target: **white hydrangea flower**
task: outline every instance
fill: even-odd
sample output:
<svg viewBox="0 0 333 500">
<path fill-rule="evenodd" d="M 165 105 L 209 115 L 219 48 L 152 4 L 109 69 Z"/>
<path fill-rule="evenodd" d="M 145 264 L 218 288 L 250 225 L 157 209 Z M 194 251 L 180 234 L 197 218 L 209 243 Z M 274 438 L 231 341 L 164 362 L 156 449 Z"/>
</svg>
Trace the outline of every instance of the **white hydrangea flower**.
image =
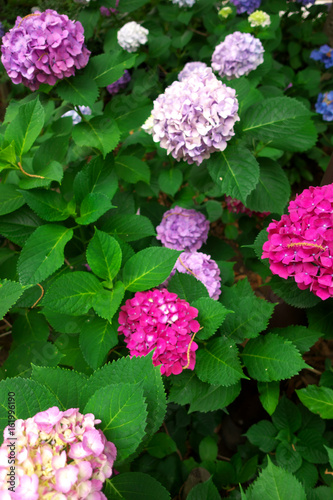
<svg viewBox="0 0 333 500">
<path fill-rule="evenodd" d="M 196 0 L 172 0 L 173 5 L 174 4 L 176 4 L 180 7 L 192 7 L 194 4 Z"/>
<path fill-rule="evenodd" d="M 119 44 L 122 48 L 128 52 L 134 52 L 138 49 L 141 44 L 147 43 L 149 31 L 134 21 L 133 21 L 126 24 L 118 31 L 117 35 L 117 39 Z"/>
<path fill-rule="evenodd" d="M 150 115 L 141 128 L 147 133 L 151 135 L 153 134 L 154 119 L 152 115 Z"/>
<path fill-rule="evenodd" d="M 62 115 L 61 117 L 72 117 L 73 121 L 73 125 L 75 125 L 81 122 L 82 120 L 81 116 L 74 110 L 70 110 Z M 79 108 L 82 114 L 85 115 L 90 115 L 92 112 L 89 106 L 79 106 Z"/>
<path fill-rule="evenodd" d="M 263 11 L 259 10 L 256 10 L 248 17 L 251 27 L 259 27 L 259 26 L 263 27 L 268 26 L 271 24 L 271 20 L 269 15 Z"/>
</svg>

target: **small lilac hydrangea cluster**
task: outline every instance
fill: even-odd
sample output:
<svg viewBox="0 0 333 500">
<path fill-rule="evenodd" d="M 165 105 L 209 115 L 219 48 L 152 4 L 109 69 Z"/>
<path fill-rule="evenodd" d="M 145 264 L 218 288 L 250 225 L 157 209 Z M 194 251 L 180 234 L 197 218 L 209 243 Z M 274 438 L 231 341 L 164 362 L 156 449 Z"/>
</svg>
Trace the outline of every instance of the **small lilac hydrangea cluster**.
<svg viewBox="0 0 333 500">
<path fill-rule="evenodd" d="M 125 336 L 125 342 L 130 351 L 130 357 L 136 356 L 140 357 L 146 355 L 154 349 L 153 360 L 153 366 L 160 366 L 161 373 L 167 376 L 180 374 L 184 368 L 194 369 L 195 363 L 195 352 L 199 346 L 190 338 L 200 330 L 200 324 L 195 319 L 198 315 L 198 311 L 183 299 L 179 298 L 175 293 L 171 293 L 166 289 L 159 289 L 142 292 L 137 292 L 132 299 L 128 299 L 121 309 L 118 320 L 120 325 L 117 331 Z"/>
<path fill-rule="evenodd" d="M 284 214 L 280 221 L 272 221 L 267 228 L 268 234 L 268 240 L 263 246 L 262 258 L 269 258 L 271 272 L 285 279 L 292 276 L 301 290 L 308 289 L 323 300 L 333 297 L 333 184 L 306 189 L 291 202 L 288 207 L 289 214 Z"/>
<path fill-rule="evenodd" d="M 271 214 L 269 213 L 271 212 L 256 212 L 249 209 L 239 200 L 233 198 L 229 196 L 225 196 L 226 207 L 229 212 L 236 213 L 240 213 L 248 215 L 250 217 L 255 216 L 261 218 L 263 218 Z"/>
<path fill-rule="evenodd" d="M 119 0 L 116 0 L 115 7 L 116 8 L 108 8 L 104 6 L 100 7 L 100 12 L 102 16 L 106 17 L 110 17 L 112 13 L 113 14 L 117 14 L 118 13 L 117 8 L 119 4 Z"/>
<path fill-rule="evenodd" d="M 2 39 L 1 49 L 2 53 L 1 60 L 11 80 L 16 84 L 22 83 L 33 91 L 37 90 L 42 82 L 53 86 L 58 80 L 74 75 L 76 70 L 85 67 L 89 60 L 90 52 L 84 45 L 84 32 L 82 24 L 78 21 L 74 22 L 69 19 L 67 15 L 60 15 L 55 11 L 49 9 L 42 13 L 38 11 L 23 18 L 18 17 L 14 26 Z"/>
<path fill-rule="evenodd" d="M 259 65 L 263 63 L 263 59 L 264 49 L 260 40 L 248 33 L 237 32 L 227 35 L 224 41 L 217 45 L 212 56 L 212 67 L 221 77 L 225 77 L 229 80 L 240 77 L 247 74 L 256 69 Z"/>
<path fill-rule="evenodd" d="M 101 422 L 91 414 L 82 415 L 78 410 L 73 408 L 62 412 L 55 406 L 28 419 L 15 421 L 15 439 L 16 451 L 15 474 L 15 491 L 8 490 L 8 483 L 10 443 L 13 439 L 13 427 L 7 427 L 4 431 L 4 441 L 0 448 L 0 499 L 5 500 L 36 500 L 40 499 L 73 500 L 107 500 L 101 490 L 106 479 L 111 477 L 113 465 L 116 458 L 117 452 L 115 445 L 107 440 L 101 430 L 95 429 L 95 425 Z"/>
<path fill-rule="evenodd" d="M 131 78 L 130 72 L 129 71 L 125 69 L 123 76 L 121 77 L 115 82 L 107 86 L 106 88 L 109 94 L 113 95 L 117 94 L 120 90 L 126 88 L 127 84 L 130 82 Z"/>
<path fill-rule="evenodd" d="M 323 116 L 323 120 L 328 121 L 333 121 L 333 91 L 332 91 L 327 92 L 323 93 L 325 94 L 319 93 L 317 101 L 315 105 L 316 112 L 322 114 Z"/>
<path fill-rule="evenodd" d="M 327 69 L 333 66 L 333 50 L 329 45 L 325 44 L 326 45 L 323 45 L 318 49 L 313 50 L 310 55 L 310 56 L 313 60 L 322 62 L 324 65 L 326 69 Z"/>
<path fill-rule="evenodd" d="M 201 248 L 201 247 L 207 240 L 210 224 L 204 215 L 193 209 L 187 209 L 177 206 L 167 211 L 166 211 L 160 224 L 156 227 L 157 237 L 161 242 L 164 247 L 192 252 Z"/>
<path fill-rule="evenodd" d="M 174 4 L 176 4 L 180 7 L 192 7 L 194 4 L 196 0 L 172 0 L 173 5 Z"/>
<path fill-rule="evenodd" d="M 205 72 L 211 72 L 212 70 L 205 63 L 196 61 L 194 62 L 190 62 L 186 64 L 185 65 L 183 69 L 178 75 L 178 80 L 181 81 L 185 80 L 187 78 L 196 74 L 201 74 Z"/>
<path fill-rule="evenodd" d="M 262 0 L 230 0 L 232 4 L 234 4 L 237 8 L 237 13 L 240 14 L 245 13 L 250 14 L 260 7 L 261 1 Z"/>
<path fill-rule="evenodd" d="M 3 25 L 0 21 L 0 38 L 2 38 L 4 36 L 5 32 L 5 30 Z"/>
<path fill-rule="evenodd" d="M 211 72 L 205 71 L 193 75 L 180 82 L 175 80 L 154 102 L 154 107 L 152 114 L 154 120 L 153 133 L 153 140 L 156 142 L 177 160 L 184 160 L 188 163 L 200 165 L 204 159 L 208 159 L 213 152 L 222 151 L 226 148 L 227 142 L 234 134 L 234 123 L 239 120 L 238 113 L 238 103 L 235 90 L 228 87 L 216 78 Z"/>
<path fill-rule="evenodd" d="M 75 125 L 81 122 L 82 120 L 81 116 L 74 110 L 69 110 L 60 117 L 72 117 L 73 123 L 73 125 Z M 79 106 L 79 108 L 80 112 L 84 115 L 91 115 L 92 112 L 90 107 L 81 105 L 83 106 Z"/>
<path fill-rule="evenodd" d="M 118 43 L 122 48 L 128 52 L 136 52 L 140 45 L 147 43 L 149 31 L 134 21 L 126 23 L 118 32 L 117 37 Z"/>
</svg>

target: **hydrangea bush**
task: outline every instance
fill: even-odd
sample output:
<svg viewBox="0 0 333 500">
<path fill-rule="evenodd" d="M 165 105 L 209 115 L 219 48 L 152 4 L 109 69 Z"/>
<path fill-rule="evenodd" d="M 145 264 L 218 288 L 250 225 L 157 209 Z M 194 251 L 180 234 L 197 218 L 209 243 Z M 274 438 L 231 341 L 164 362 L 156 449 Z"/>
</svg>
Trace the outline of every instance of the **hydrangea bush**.
<svg viewBox="0 0 333 500">
<path fill-rule="evenodd" d="M 40 0 L 34 5 L 18 0 L 2 8 L 0 100 L 0 431 L 5 436 L 0 448 L 0 500 L 77 500 L 170 498 L 252 500 L 272 499 L 325 500 L 333 495 L 332 384 L 333 200 L 331 43 L 327 6 L 310 1 L 276 0 L 235 0 L 217 3 L 212 0 L 116 0 L 81 2 Z"/>
</svg>

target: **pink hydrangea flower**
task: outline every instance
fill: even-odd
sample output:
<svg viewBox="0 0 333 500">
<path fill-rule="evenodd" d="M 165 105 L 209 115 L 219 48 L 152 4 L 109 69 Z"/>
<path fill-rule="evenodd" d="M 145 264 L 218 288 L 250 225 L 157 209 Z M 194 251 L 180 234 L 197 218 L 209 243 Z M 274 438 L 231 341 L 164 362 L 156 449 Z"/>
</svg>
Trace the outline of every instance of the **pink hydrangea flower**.
<svg viewBox="0 0 333 500">
<path fill-rule="evenodd" d="M 82 415 L 77 409 L 70 409 L 63 412 L 56 407 L 52 407 L 26 420 L 16 420 L 15 425 L 15 491 L 9 490 L 8 475 L 10 470 L 10 443 L 13 439 L 12 435 L 13 427 L 7 427 L 4 432 L 4 441 L 0 448 L 0 500 L 36 500 L 40 499 L 55 500 L 106 500 L 105 496 L 101 491 L 104 483 L 107 478 L 111 477 L 113 466 L 117 453 L 115 445 L 107 440 L 101 430 L 95 429 L 95 425 L 101 422 L 91 414 Z M 78 448 L 85 453 L 78 454 Z"/>
<path fill-rule="evenodd" d="M 268 234 L 268 240 L 263 246 L 263 253 L 262 258 L 268 258 L 271 271 L 283 278 L 293 277 L 298 286 L 301 290 L 308 289 L 323 300 L 333 296 L 333 262 L 333 184 L 306 189 L 291 202 L 288 207 L 289 214 L 283 215 L 280 221 L 272 221 L 267 228 Z"/>
<path fill-rule="evenodd" d="M 194 308 L 187 302 L 165 289 L 160 290 L 156 289 L 149 291 L 136 293 L 132 299 L 128 299 L 122 308 L 118 319 L 120 326 L 117 331 L 125 336 L 125 342 L 130 351 L 130 357 L 135 356 L 139 357 L 144 356 L 154 349 L 153 360 L 154 366 L 161 365 L 161 373 L 167 376 L 180 373 L 186 368 L 193 370 L 195 365 L 195 352 L 199 346 L 192 339 L 192 335 L 200 330 L 200 325 L 195 319 L 198 314 L 198 310 Z"/>
<path fill-rule="evenodd" d="M 229 196 L 226 196 L 225 199 L 226 203 L 226 207 L 229 212 L 236 213 L 243 213 L 249 216 L 250 217 L 255 216 L 261 218 L 263 218 L 271 214 L 269 213 L 271 212 L 256 212 L 249 209 L 239 200 L 233 198 Z"/>
</svg>

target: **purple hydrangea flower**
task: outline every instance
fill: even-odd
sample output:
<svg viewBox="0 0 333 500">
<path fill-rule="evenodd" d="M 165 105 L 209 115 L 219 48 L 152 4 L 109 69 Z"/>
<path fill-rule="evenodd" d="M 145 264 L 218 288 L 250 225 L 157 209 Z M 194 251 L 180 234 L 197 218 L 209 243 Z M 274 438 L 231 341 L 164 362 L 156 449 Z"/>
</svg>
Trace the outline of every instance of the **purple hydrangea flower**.
<svg viewBox="0 0 333 500">
<path fill-rule="evenodd" d="M 316 61 L 320 61 L 324 64 L 327 69 L 333 66 L 333 49 L 329 46 L 327 44 L 323 45 L 318 49 L 312 50 L 310 57 Z"/>
<path fill-rule="evenodd" d="M 115 14 L 119 13 L 118 12 L 116 8 L 118 7 L 119 3 L 119 0 L 116 0 L 115 7 L 115 8 L 111 8 L 103 7 L 105 6 L 100 7 L 100 12 L 102 16 L 106 17 L 110 17 L 112 13 Z"/>
<path fill-rule="evenodd" d="M 301 3 L 306 6 L 306 5 L 310 4 L 314 4 L 316 0 L 296 0 L 296 2 Z"/>
<path fill-rule="evenodd" d="M 217 301 L 221 292 L 221 280 L 219 267 L 215 261 L 209 256 L 201 252 L 183 252 L 177 260 L 173 270 L 167 281 L 174 275 L 176 271 L 192 275 L 202 282 L 207 289 L 210 297 Z"/>
<path fill-rule="evenodd" d="M 153 140 L 156 142 L 178 161 L 183 160 L 190 164 L 195 163 L 199 166 L 204 159 L 208 159 L 213 152 L 222 151 L 227 147 L 227 141 L 235 134 L 233 129 L 235 122 L 239 120 L 238 113 L 238 102 L 235 96 L 235 90 L 228 87 L 216 78 L 213 73 L 203 72 L 189 77 L 180 82 L 175 81 L 155 100 L 152 115 L 154 119 L 153 134 Z"/>
<path fill-rule="evenodd" d="M 0 23 L 0 38 L 2 38 L 4 36 L 5 32 L 5 30 L 1 22 Z"/>
<path fill-rule="evenodd" d="M 72 117 L 73 123 L 73 125 L 75 125 L 81 122 L 82 120 L 81 116 L 74 110 L 69 110 L 60 117 Z M 91 115 L 92 111 L 89 106 L 82 106 L 84 105 L 80 106 L 79 107 L 80 112 L 84 115 Z"/>
<path fill-rule="evenodd" d="M 212 66 L 213 70 L 218 72 L 221 77 L 225 76 L 228 80 L 246 75 L 263 63 L 263 57 L 264 49 L 260 40 L 248 33 L 242 33 L 237 31 L 226 36 L 225 40 L 218 45 L 216 47 L 212 56 Z"/>
<path fill-rule="evenodd" d="M 55 11 L 49 9 L 42 13 L 38 11 L 23 18 L 18 17 L 14 26 L 2 39 L 2 44 L 1 48 L 2 54 L 1 60 L 11 80 L 16 84 L 22 83 L 33 91 L 38 89 L 42 82 L 53 86 L 58 80 L 75 75 L 75 69 L 81 69 L 88 63 L 90 52 L 84 45 L 84 31 L 81 23 L 72 21 L 65 15 L 60 15 Z"/>
<path fill-rule="evenodd" d="M 129 71 L 125 69 L 123 76 L 120 78 L 115 82 L 111 84 L 106 87 L 107 91 L 112 95 L 113 95 L 117 94 L 120 90 L 125 88 L 129 82 L 130 82 L 131 78 Z"/>
<path fill-rule="evenodd" d="M 193 209 L 187 209 L 177 206 L 172 209 L 166 211 L 159 226 L 156 227 L 157 235 L 157 239 L 161 241 L 162 245 L 166 247 L 178 250 L 185 250 L 191 252 L 199 249 L 207 240 L 210 224 L 204 215 Z"/>
<path fill-rule="evenodd" d="M 332 91 L 327 92 L 323 93 L 325 94 L 319 93 L 317 101 L 315 105 L 315 108 L 317 112 L 323 115 L 323 120 L 328 121 L 333 121 L 333 91 Z"/>
<path fill-rule="evenodd" d="M 234 4 L 237 8 L 237 13 L 239 14 L 246 13 L 250 14 L 260 7 L 261 1 L 262 0 L 230 0 L 232 4 Z"/>
<path fill-rule="evenodd" d="M 201 62 L 190 62 L 185 65 L 183 69 L 178 75 L 178 81 L 182 81 L 189 77 L 189 76 L 193 76 L 195 74 L 212 71 L 205 63 Z"/>
</svg>

